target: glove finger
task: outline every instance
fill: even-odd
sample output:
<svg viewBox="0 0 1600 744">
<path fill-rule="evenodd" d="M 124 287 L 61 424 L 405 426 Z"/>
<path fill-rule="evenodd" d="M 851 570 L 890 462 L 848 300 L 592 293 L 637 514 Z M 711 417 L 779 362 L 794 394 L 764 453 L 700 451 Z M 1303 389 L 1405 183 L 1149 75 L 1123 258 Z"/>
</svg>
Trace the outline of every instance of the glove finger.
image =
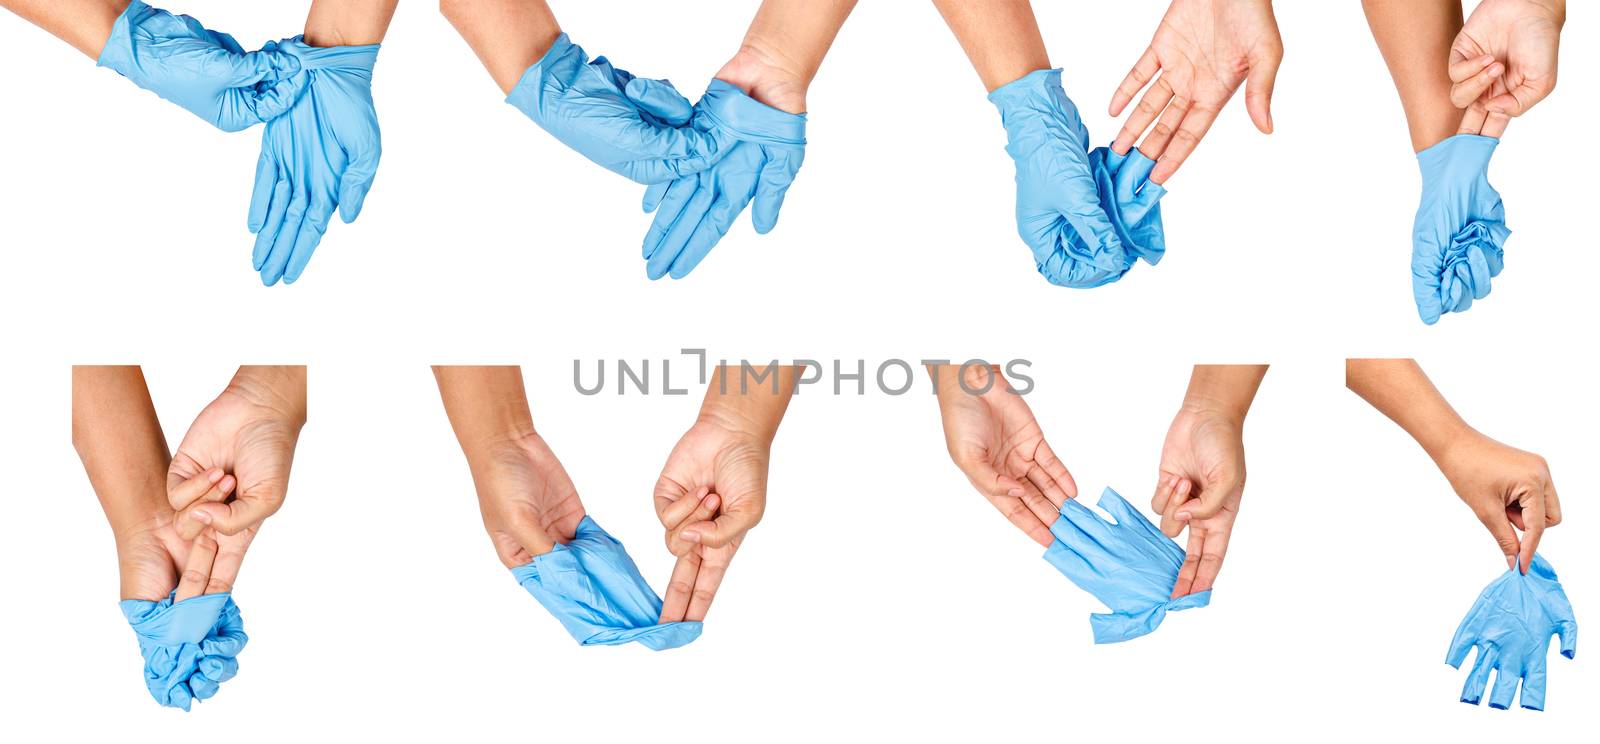
<svg viewBox="0 0 1600 744">
<path fill-rule="evenodd" d="M 745 206 L 725 192 L 714 201 L 673 263 L 670 270 L 671 277 L 678 280 L 686 277 L 709 253 L 726 233 Z"/>
<path fill-rule="evenodd" d="M 359 215 L 368 192 L 373 184 L 381 157 L 381 145 L 375 143 L 370 147 L 365 147 L 355 152 L 347 153 L 349 164 L 341 179 L 339 202 L 341 218 L 346 224 L 353 223 Z"/>
<path fill-rule="evenodd" d="M 1461 701 L 1477 705 L 1480 701 L 1486 688 L 1490 671 L 1496 666 L 1498 654 L 1492 646 L 1483 645 L 1479 647 L 1479 651 L 1472 670 L 1469 674 L 1463 688 Z"/>
<path fill-rule="evenodd" d="M 1547 670 L 1545 654 L 1540 653 L 1535 655 L 1530 660 L 1522 683 L 1521 696 L 1521 706 L 1528 709 L 1544 711 L 1546 675 Z"/>
<path fill-rule="evenodd" d="M 1063 184 L 1062 188 L 1065 204 L 1062 215 L 1093 254 L 1108 250 L 1121 250 L 1122 244 L 1109 217 L 1098 200 L 1098 190 L 1092 177 L 1085 175 L 1071 179 L 1074 186 Z"/>
<path fill-rule="evenodd" d="M 756 232 L 763 235 L 769 233 L 775 226 L 788 189 L 792 184 L 797 174 L 798 164 L 791 165 L 787 156 L 781 153 L 768 158 L 761 171 L 761 175 L 754 194 L 754 201 L 752 209 L 752 223 Z"/>
<path fill-rule="evenodd" d="M 1469 616 L 1458 629 L 1447 652 L 1446 663 L 1453 667 L 1459 669 L 1470 651 L 1476 644 L 1476 638 L 1469 630 L 1469 624 L 1473 617 Z"/>
<path fill-rule="evenodd" d="M 172 687 L 168 692 L 168 700 L 165 704 L 171 707 L 177 707 L 187 712 L 191 710 L 191 705 L 193 697 L 185 682 L 180 682 Z"/>
<path fill-rule="evenodd" d="M 302 194 L 290 198 L 290 203 L 284 214 L 283 222 L 272 241 L 271 247 L 260 270 L 261 278 L 265 286 L 273 286 L 281 279 L 290 257 L 293 253 L 296 240 L 304 223 L 309 206 L 306 199 Z"/>
<path fill-rule="evenodd" d="M 202 671 L 198 671 L 188 679 L 187 684 L 195 700 L 205 700 L 214 696 L 219 688 L 219 682 L 210 678 Z"/>
<path fill-rule="evenodd" d="M 278 183 L 278 168 L 274 159 L 264 151 L 258 160 L 251 200 L 247 216 L 247 226 L 252 234 L 260 233 L 267 220 L 268 213 L 273 201 L 275 188 Z"/>
<path fill-rule="evenodd" d="M 280 178 L 272 189 L 269 209 L 265 220 L 257 234 L 252 260 L 254 270 L 262 271 L 268 260 L 279 235 L 284 229 L 291 200 L 289 181 Z"/>
<path fill-rule="evenodd" d="M 671 267 L 690 241 L 713 202 L 716 193 L 709 183 L 690 193 L 675 218 L 664 223 L 663 218 L 672 212 L 664 208 L 658 214 L 651 231 L 661 230 L 659 239 L 647 260 L 647 275 L 654 280 L 667 275 Z"/>
<path fill-rule="evenodd" d="M 332 203 L 313 203 L 305 221 L 299 230 L 283 276 L 286 285 L 294 283 L 305 269 L 324 234 L 333 212 Z"/>
<path fill-rule="evenodd" d="M 674 225 L 683 215 L 689 202 L 699 190 L 699 179 L 691 177 L 675 181 L 659 196 L 655 211 L 655 216 L 643 244 L 643 258 L 649 260 L 660 250 L 663 241 Z M 651 195 L 647 190 L 646 198 L 648 202 Z"/>
<path fill-rule="evenodd" d="M 646 190 L 642 202 L 643 211 L 648 214 L 655 211 L 667 194 L 672 182 L 662 182 L 649 185 Z"/>
<path fill-rule="evenodd" d="M 692 115 L 692 104 L 685 97 L 681 95 L 669 81 L 644 78 L 635 78 L 626 84 L 624 91 L 627 98 L 635 103 L 640 109 L 673 127 L 681 127 L 688 123 Z"/>
<path fill-rule="evenodd" d="M 236 659 L 225 656 L 205 656 L 200 663 L 200 671 L 207 678 L 217 684 L 223 683 L 237 675 L 238 663 Z"/>
<path fill-rule="evenodd" d="M 1489 701 L 1489 707 L 1497 709 L 1508 709 L 1514 701 L 1521 679 L 1517 674 L 1502 666 L 1496 670 L 1495 683 Z"/>
</svg>

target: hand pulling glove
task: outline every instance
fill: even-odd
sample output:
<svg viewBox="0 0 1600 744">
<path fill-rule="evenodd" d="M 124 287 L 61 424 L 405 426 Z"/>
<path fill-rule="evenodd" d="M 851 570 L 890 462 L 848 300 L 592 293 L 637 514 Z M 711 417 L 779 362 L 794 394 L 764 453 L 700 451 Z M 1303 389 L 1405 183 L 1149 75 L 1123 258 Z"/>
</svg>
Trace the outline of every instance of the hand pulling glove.
<svg viewBox="0 0 1600 744">
<path fill-rule="evenodd" d="M 1417 154 L 1423 184 L 1421 201 L 1415 220 L 1413 234 L 1412 277 L 1414 297 L 1422 321 L 1430 325 L 1437 322 L 1443 313 L 1467 311 L 1475 299 L 1484 299 L 1491 290 L 1490 280 L 1503 269 L 1503 247 L 1511 232 L 1506 226 L 1501 196 L 1487 181 L 1487 167 L 1499 140 L 1478 135 L 1455 135 Z"/>
</svg>

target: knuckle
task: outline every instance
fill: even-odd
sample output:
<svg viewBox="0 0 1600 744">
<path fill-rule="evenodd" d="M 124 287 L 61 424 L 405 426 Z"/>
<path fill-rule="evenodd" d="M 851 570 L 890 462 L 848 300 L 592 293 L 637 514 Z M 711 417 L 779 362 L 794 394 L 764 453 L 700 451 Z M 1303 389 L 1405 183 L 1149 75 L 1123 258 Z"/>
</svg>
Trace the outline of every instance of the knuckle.
<svg viewBox="0 0 1600 744">
<path fill-rule="evenodd" d="M 667 590 L 667 594 L 690 595 L 693 593 L 693 587 L 689 582 L 681 580 L 674 580 L 669 582 Z"/>
<path fill-rule="evenodd" d="M 714 592 L 706 589 L 697 589 L 692 592 L 691 598 L 693 604 L 708 605 L 711 603 L 714 597 Z"/>
<path fill-rule="evenodd" d="M 199 571 L 190 569 L 186 569 L 181 576 L 180 583 L 185 584 L 199 584 L 203 585 L 208 583 L 209 577 L 205 574 Z"/>
</svg>

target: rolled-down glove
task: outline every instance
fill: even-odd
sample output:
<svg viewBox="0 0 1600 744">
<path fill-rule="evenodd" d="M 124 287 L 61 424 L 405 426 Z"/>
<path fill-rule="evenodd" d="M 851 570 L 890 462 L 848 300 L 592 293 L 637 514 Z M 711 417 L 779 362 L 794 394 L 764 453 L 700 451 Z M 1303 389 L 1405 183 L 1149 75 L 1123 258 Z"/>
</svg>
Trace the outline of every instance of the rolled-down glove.
<svg viewBox="0 0 1600 744">
<path fill-rule="evenodd" d="M 1116 281 L 1129 271 L 1139 258 L 1154 266 L 1164 256 L 1164 234 L 1158 203 L 1167 190 L 1148 179 L 1156 163 L 1134 149 L 1122 156 L 1105 147 L 1089 150 L 1088 135 L 1076 108 L 1061 87 L 1061 70 L 1038 70 L 993 91 L 988 98 L 999 109 L 1008 137 L 1007 151 L 1016 165 L 1018 233 L 1033 252 L 1038 271 L 1054 285 L 1087 289 Z"/>
<path fill-rule="evenodd" d="M 305 90 L 286 114 L 267 123 L 248 218 L 249 230 L 257 235 L 252 261 L 264 284 L 292 283 L 299 278 L 323 236 L 336 207 L 347 224 L 357 219 L 381 159 L 381 136 L 371 90 L 372 74 L 380 45 L 346 46 L 322 48 L 307 45 L 299 35 L 264 47 L 296 58 L 303 69 Z"/>
<path fill-rule="evenodd" d="M 1423 182 L 1421 202 L 1414 222 L 1412 268 L 1414 298 L 1422 320 L 1431 326 L 1446 312 L 1465 312 L 1475 300 L 1488 296 L 1492 279 L 1503 269 L 1503 247 L 1511 232 L 1506 226 L 1501 196 L 1487 181 L 1487 169 L 1498 139 L 1477 135 L 1455 135 L 1417 154 Z"/>
<path fill-rule="evenodd" d="M 1112 610 L 1109 614 L 1092 614 L 1090 620 L 1096 644 L 1122 642 L 1153 632 L 1163 621 L 1167 612 L 1209 605 L 1211 590 L 1169 599 L 1186 553 L 1112 489 L 1106 488 L 1097 504 L 1117 521 L 1108 522 L 1075 500 L 1067 500 L 1051 530 L 1056 539 L 1043 557 L 1080 588 L 1093 595 Z"/>
<path fill-rule="evenodd" d="M 601 166 L 641 184 L 661 183 L 706 169 L 716 158 L 722 146 L 710 133 L 686 126 L 692 115 L 691 104 L 668 81 L 639 78 L 612 65 L 604 56 L 591 60 L 564 32 L 541 59 L 527 70 L 505 100 L 567 146 Z"/>
<path fill-rule="evenodd" d="M 1483 696 L 1491 669 L 1497 674 L 1488 705 L 1499 710 L 1509 708 L 1521 682 L 1521 707 L 1543 711 L 1545 702 L 1546 664 L 1551 636 L 1560 636 L 1560 653 L 1568 659 L 1575 657 L 1577 626 L 1571 606 L 1551 565 L 1536 553 L 1526 576 L 1512 568 L 1491 583 L 1481 594 L 1460 625 L 1450 645 L 1445 662 L 1459 669 L 1472 647 L 1477 649 L 1474 664 L 1462 691 L 1460 701 L 1477 705 Z"/>
<path fill-rule="evenodd" d="M 574 539 L 511 570 L 517 581 L 556 618 L 581 645 L 620 645 L 635 641 L 655 651 L 685 646 L 700 636 L 703 624 L 699 622 L 658 623 L 663 602 L 650 588 L 620 542 L 613 538 L 587 515 L 578 525 Z"/>
<path fill-rule="evenodd" d="M 196 19 L 154 8 L 139 0 L 133 0 L 116 22 L 96 64 L 111 68 L 139 86 L 191 112 L 224 131 L 239 131 L 281 115 L 293 104 L 302 86 L 294 77 L 299 70 L 298 59 L 275 51 L 245 52 L 231 35 L 205 29 Z"/>
<path fill-rule="evenodd" d="M 703 172 L 647 188 L 643 210 L 656 214 L 642 246 L 650 280 L 669 275 L 678 280 L 689 274 L 720 240 L 747 205 L 752 204 L 752 224 L 759 235 L 774 229 L 786 194 L 804 160 L 806 115 L 788 113 L 756 101 L 735 85 L 714 79 L 702 99 L 695 105 L 691 126 L 721 143 L 723 157 Z"/>
<path fill-rule="evenodd" d="M 238 668 L 236 657 L 247 643 L 240 612 L 228 593 L 202 595 L 174 603 L 175 592 L 159 602 L 144 600 L 122 600 L 120 608 L 136 634 L 144 661 L 144 675 L 147 689 L 159 704 L 189 711 L 193 700 L 205 700 L 216 694 L 220 684 L 234 677 Z"/>
</svg>

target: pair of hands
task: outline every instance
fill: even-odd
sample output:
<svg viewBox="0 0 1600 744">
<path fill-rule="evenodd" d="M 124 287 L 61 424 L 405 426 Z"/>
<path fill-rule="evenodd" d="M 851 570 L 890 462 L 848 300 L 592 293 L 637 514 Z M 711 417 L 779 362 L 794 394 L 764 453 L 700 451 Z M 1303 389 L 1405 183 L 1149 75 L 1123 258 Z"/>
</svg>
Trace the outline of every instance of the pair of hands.
<svg viewBox="0 0 1600 744">
<path fill-rule="evenodd" d="M 744 534 L 759 522 L 764 511 L 770 442 L 758 435 L 703 415 L 672 450 L 654 492 L 655 507 L 666 533 L 667 548 L 678 558 L 664 599 L 660 623 L 703 620 Z M 484 525 L 502 562 L 509 568 L 525 564 L 573 538 L 586 512 L 574 484 L 542 436 L 532 432 L 494 445 L 476 476 Z"/>
<path fill-rule="evenodd" d="M 1024 397 L 1013 392 L 998 371 L 984 366 L 933 368 L 949 454 L 975 488 L 1018 528 L 1046 549 L 1054 542 L 1049 529 L 1066 500 L 1077 497 L 1078 490 L 1069 471 L 1048 443 Z M 1161 530 L 1174 538 L 1187 526 L 1189 532 L 1186 557 L 1171 595 L 1175 598 L 1211 589 L 1218 575 L 1240 504 L 1245 478 L 1242 419 L 1208 406 L 1186 402 L 1172 423 L 1162 448 L 1158 480 L 1152 499 L 1152 510 L 1162 515 Z"/>
<path fill-rule="evenodd" d="M 1451 82 L 1450 103 L 1465 110 L 1459 132 L 1500 138 L 1512 117 L 1521 116 L 1551 93 L 1557 82 L 1560 33 L 1565 20 L 1565 0 L 1483 0 L 1473 11 L 1451 46 L 1448 71 Z"/>
</svg>

